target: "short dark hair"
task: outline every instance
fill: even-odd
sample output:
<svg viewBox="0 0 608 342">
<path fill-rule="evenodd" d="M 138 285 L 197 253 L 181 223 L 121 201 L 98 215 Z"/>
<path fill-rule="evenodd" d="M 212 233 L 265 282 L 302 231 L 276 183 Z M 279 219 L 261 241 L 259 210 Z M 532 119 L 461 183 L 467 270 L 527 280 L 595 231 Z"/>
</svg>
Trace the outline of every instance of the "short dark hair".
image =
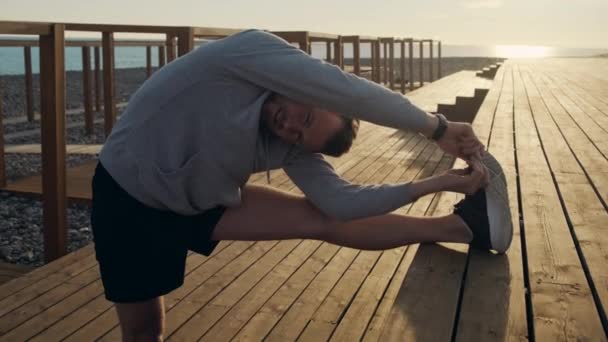
<svg viewBox="0 0 608 342">
<path fill-rule="evenodd" d="M 340 130 L 333 136 L 329 139 L 321 151 L 321 153 L 332 156 L 338 157 L 344 154 L 349 151 L 357 135 L 359 127 L 359 120 L 348 117 L 341 115 L 344 124 Z"/>
</svg>

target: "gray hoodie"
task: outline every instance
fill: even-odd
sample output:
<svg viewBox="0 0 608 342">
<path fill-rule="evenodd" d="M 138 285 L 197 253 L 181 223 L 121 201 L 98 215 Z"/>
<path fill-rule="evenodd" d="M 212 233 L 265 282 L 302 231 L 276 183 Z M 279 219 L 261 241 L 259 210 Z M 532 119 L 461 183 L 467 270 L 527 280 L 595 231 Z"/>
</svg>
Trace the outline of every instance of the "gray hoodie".
<svg viewBox="0 0 608 342">
<path fill-rule="evenodd" d="M 290 178 L 319 209 L 332 218 L 346 220 L 382 214 L 392 211 L 414 200 L 408 183 L 379 185 L 356 185 L 341 179 L 320 154 L 309 153 L 273 137 L 264 138 L 259 126 L 262 104 L 273 91 L 295 100 L 389 127 L 419 131 L 426 125 L 429 114 L 411 104 L 404 96 L 310 56 L 275 35 L 260 30 L 249 30 L 206 44 L 171 62 L 152 75 L 132 97 L 101 151 L 100 161 L 121 187 L 145 205 L 186 215 L 192 215 L 219 205 L 231 207 L 238 206 L 241 199 L 241 190 L 252 173 L 282 167 Z"/>
</svg>

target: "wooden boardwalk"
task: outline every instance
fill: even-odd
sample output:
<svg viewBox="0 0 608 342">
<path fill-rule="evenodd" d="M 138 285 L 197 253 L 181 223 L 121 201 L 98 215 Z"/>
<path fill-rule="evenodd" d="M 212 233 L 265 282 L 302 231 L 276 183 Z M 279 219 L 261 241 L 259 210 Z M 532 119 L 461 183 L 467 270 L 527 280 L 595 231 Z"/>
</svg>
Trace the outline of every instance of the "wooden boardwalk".
<svg viewBox="0 0 608 342">
<path fill-rule="evenodd" d="M 608 328 L 605 311 L 608 304 L 608 233 L 608 59 L 552 59 L 544 60 L 509 60 L 499 69 L 473 124 L 478 135 L 502 164 L 507 174 L 515 233 L 512 247 L 504 256 L 469 250 L 467 245 L 449 243 L 414 245 L 383 251 L 363 251 L 310 240 L 267 241 L 262 242 L 222 241 L 211 257 L 192 254 L 188 257 L 185 284 L 167 296 L 167 340 L 222 341 L 226 340 L 313 341 L 501 341 L 505 340 L 562 341 L 606 341 Z M 113 305 L 105 300 L 92 245 L 88 246 L 0 287 L 0 341 L 119 340 L 120 334 Z M 425 177 L 450 168 L 454 160 L 417 135 L 364 123 L 352 152 L 331 162 L 346 179 L 360 183 L 399 182 Z M 446 193 L 425 196 L 398 211 L 419 216 L 435 216 L 448 213 L 461 195 Z M 271 185 L 287 191 L 298 192 L 282 171 L 271 171 Z M 264 174 L 253 175 L 250 182 L 265 184 Z"/>
</svg>

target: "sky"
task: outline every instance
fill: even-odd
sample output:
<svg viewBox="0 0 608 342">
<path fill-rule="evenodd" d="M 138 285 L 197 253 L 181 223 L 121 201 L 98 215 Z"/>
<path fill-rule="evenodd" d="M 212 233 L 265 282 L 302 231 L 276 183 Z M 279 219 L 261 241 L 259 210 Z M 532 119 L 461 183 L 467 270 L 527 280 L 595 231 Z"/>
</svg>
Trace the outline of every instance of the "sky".
<svg viewBox="0 0 608 342">
<path fill-rule="evenodd" d="M 608 0 L 400 0 L 309 0 L 303 1 L 255 0 L 147 0 L 0 0 L 0 20 L 19 21 L 35 21 L 190 26 L 239 28 L 255 28 L 271 30 L 303 30 L 336 34 L 406 37 L 440 39 L 445 44 L 486 45 L 535 45 L 577 48 L 608 48 Z"/>
</svg>

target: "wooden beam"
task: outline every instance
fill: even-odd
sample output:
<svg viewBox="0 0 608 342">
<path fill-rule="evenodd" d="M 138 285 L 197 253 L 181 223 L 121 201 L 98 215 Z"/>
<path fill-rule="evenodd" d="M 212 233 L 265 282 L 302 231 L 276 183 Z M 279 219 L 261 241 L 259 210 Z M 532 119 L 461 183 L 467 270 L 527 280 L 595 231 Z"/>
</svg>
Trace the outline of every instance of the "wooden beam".
<svg viewBox="0 0 608 342">
<path fill-rule="evenodd" d="M 405 76 L 406 63 L 405 54 L 405 42 L 406 41 L 402 40 L 399 42 L 400 46 L 400 52 L 401 56 L 400 63 L 400 88 L 402 93 L 404 94 L 406 93 Z"/>
<path fill-rule="evenodd" d="M 165 46 L 158 46 L 158 67 L 159 69 L 163 66 L 165 65 Z"/>
<path fill-rule="evenodd" d="M 412 39 L 410 39 L 409 42 L 409 53 L 408 57 L 409 67 L 409 76 L 408 74 L 409 80 L 409 89 L 414 91 L 414 43 Z"/>
<path fill-rule="evenodd" d="M 4 21 L 0 21 L 0 34 L 31 35 L 46 35 L 51 33 L 51 28 L 52 24 L 48 23 L 36 22 L 26 22 Z"/>
<path fill-rule="evenodd" d="M 6 180 L 5 163 L 4 140 L 4 135 L 3 116 L 3 112 L 2 103 L 3 105 L 2 87 L 0 83 L 0 188 L 6 186 Z"/>
<path fill-rule="evenodd" d="M 326 60 L 327 62 L 331 62 L 332 58 L 331 49 L 331 42 L 326 42 Z"/>
<path fill-rule="evenodd" d="M 440 41 L 438 41 L 438 79 L 442 78 L 442 42 Z"/>
<path fill-rule="evenodd" d="M 31 51 L 31 47 L 27 45 L 24 49 L 24 55 L 25 77 L 25 82 L 26 108 L 27 118 L 30 123 L 34 121 L 33 94 L 33 83 L 32 72 Z"/>
<path fill-rule="evenodd" d="M 51 33 L 47 35 L 40 35 L 40 78 L 41 100 L 41 134 L 42 156 L 43 217 L 45 261 L 52 261 L 67 253 L 67 217 L 65 145 L 65 57 L 64 34 L 65 28 L 63 24 L 53 24 Z"/>
<path fill-rule="evenodd" d="M 90 47 L 82 47 L 82 63 L 83 85 L 84 111 L 85 131 L 87 135 L 92 135 L 94 128 L 93 129 L 94 123 L 91 93 L 92 91 L 91 78 Z"/>
<path fill-rule="evenodd" d="M 101 80 L 100 69 L 100 47 L 94 47 L 94 64 L 95 69 L 94 74 L 94 78 L 95 100 L 95 105 L 96 111 L 101 111 L 101 88 L 100 84 Z"/>
<path fill-rule="evenodd" d="M 361 75 L 361 71 L 360 52 L 360 41 L 357 36 L 352 42 L 353 48 L 353 57 L 354 73 L 359 76 Z"/>
<path fill-rule="evenodd" d="M 199 38 L 205 37 L 210 38 L 219 38 L 224 37 L 243 31 L 242 29 L 221 28 L 203 27 L 192 27 L 193 36 Z"/>
<path fill-rule="evenodd" d="M 114 100 L 114 55 L 113 32 L 103 32 L 102 36 L 103 52 L 103 71 L 104 75 L 103 79 L 104 89 L 104 129 L 105 137 L 108 137 L 114 125 L 116 118 L 116 112 Z"/>
<path fill-rule="evenodd" d="M 191 51 L 194 47 L 194 35 L 193 28 L 189 27 L 184 27 L 179 31 L 178 38 L 178 56 L 182 56 L 186 54 Z"/>
<path fill-rule="evenodd" d="M 117 32 L 132 33 L 156 33 L 160 34 L 167 33 L 173 33 L 179 30 L 179 27 L 165 26 L 158 26 L 136 25 L 123 25 L 101 24 L 92 24 L 70 23 L 65 23 L 66 30 L 74 31 L 87 31 L 104 32 L 113 33 Z"/>
<path fill-rule="evenodd" d="M 152 71 L 151 72 L 152 67 L 152 63 L 151 58 L 152 60 L 151 53 L 151 48 L 152 47 L 148 46 L 146 48 L 146 76 L 148 79 L 151 75 Z"/>
</svg>

